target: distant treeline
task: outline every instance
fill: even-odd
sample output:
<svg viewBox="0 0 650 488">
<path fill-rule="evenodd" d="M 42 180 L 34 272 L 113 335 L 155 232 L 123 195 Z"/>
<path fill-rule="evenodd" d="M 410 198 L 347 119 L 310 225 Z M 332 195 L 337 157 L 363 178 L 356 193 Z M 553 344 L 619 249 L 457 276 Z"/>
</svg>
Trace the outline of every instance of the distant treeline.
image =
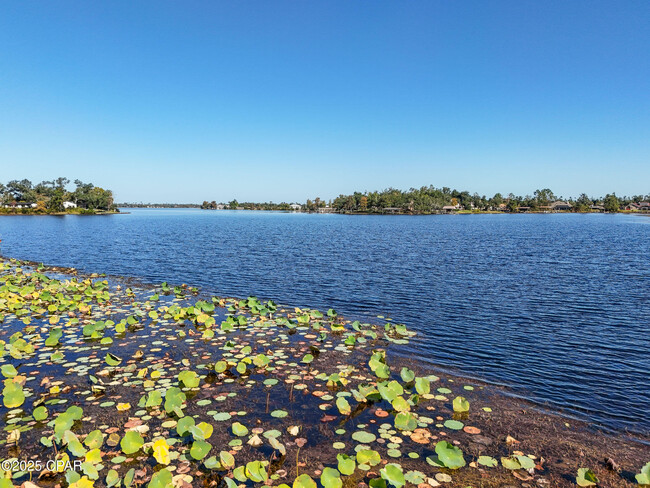
<svg viewBox="0 0 650 488">
<path fill-rule="evenodd" d="M 198 208 L 202 206 L 198 204 L 186 203 L 177 204 L 179 203 L 117 203 L 115 207 L 128 208 Z"/>
<path fill-rule="evenodd" d="M 425 214 L 440 211 L 447 207 L 455 207 L 460 210 L 493 211 L 541 211 L 553 208 L 553 204 L 565 203 L 572 208 L 568 211 L 585 212 L 601 206 L 603 211 L 615 212 L 632 202 L 639 202 L 650 199 L 650 195 L 637 195 L 630 197 L 618 197 L 613 193 L 600 197 L 591 197 L 584 193 L 575 198 L 558 196 L 550 189 L 538 189 L 531 195 L 521 196 L 511 193 L 504 196 L 500 192 L 491 197 L 445 187 L 439 188 L 428 186 L 404 191 L 391 188 L 381 191 L 360 193 L 356 192 L 351 195 L 341 195 L 333 200 L 331 205 L 336 211 L 349 212 L 381 212 L 386 208 L 397 208 L 404 212 Z M 308 200 L 306 206 L 308 210 L 324 205 L 316 199 L 312 202 Z"/>
<path fill-rule="evenodd" d="M 304 204 L 239 202 L 235 200 L 227 203 L 221 203 L 204 201 L 200 208 L 209 209 L 285 210 L 298 210 L 310 212 L 367 213 L 393 213 L 426 214 L 446 212 L 479 212 L 499 211 L 504 212 L 547 211 L 585 212 L 596 211 L 617 212 L 623 210 L 637 210 L 640 202 L 649 202 L 650 194 L 619 197 L 614 193 L 598 197 L 591 197 L 584 193 L 575 198 L 558 196 L 548 188 L 534 191 L 532 195 L 520 196 L 512 193 L 505 195 L 497 192 L 493 197 L 442 187 L 425 186 L 418 189 L 412 188 L 406 191 L 390 188 L 381 191 L 365 192 L 358 192 L 348 195 L 340 195 L 332 200 L 308 199 Z M 642 209 L 648 209 L 646 204 Z"/>
<path fill-rule="evenodd" d="M 285 211 L 292 210 L 291 204 L 285 202 L 279 203 L 268 202 L 264 203 L 244 202 L 238 202 L 237 200 L 233 200 L 227 203 L 218 203 L 214 201 L 209 202 L 205 201 L 199 206 L 203 209 L 229 209 L 234 210 L 238 209 L 255 210 L 274 210 Z"/>
<path fill-rule="evenodd" d="M 73 181 L 76 186 L 74 190 L 67 188 L 70 182 L 69 178 L 59 177 L 59 178 L 34 184 L 28 179 L 10 181 L 6 184 L 0 183 L 0 204 L 4 213 L 20 210 L 24 213 L 51 213 L 93 211 L 97 210 L 106 211 L 115 210 L 112 191 L 95 186 L 91 183 L 85 183 L 79 180 Z"/>
</svg>

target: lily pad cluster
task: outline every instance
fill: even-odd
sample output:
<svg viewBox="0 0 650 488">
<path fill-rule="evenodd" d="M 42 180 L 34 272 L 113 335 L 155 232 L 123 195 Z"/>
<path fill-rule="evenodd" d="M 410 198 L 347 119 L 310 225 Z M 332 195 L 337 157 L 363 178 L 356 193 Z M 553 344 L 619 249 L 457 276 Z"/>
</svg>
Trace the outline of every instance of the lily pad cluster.
<svg viewBox="0 0 650 488">
<path fill-rule="evenodd" d="M 5 425 L 0 447 L 2 461 L 35 457 L 58 460 L 57 468 L 40 474 L 46 481 L 76 488 L 97 486 L 166 488 L 215 484 L 261 486 L 338 488 L 363 482 L 372 487 L 432 486 L 451 481 L 461 469 L 492 470 L 529 476 L 535 473 L 537 456 L 511 449 L 506 443 L 492 445 L 489 452 L 475 453 L 470 446 L 481 430 L 472 425 L 473 412 L 490 410 L 474 403 L 471 385 L 464 388 L 426 372 L 391 365 L 391 350 L 407 345 L 415 334 L 390 320 L 381 326 L 344 319 L 331 309 L 325 312 L 302 308 L 287 308 L 253 297 L 242 300 L 200 295 L 198 290 L 185 286 L 139 286 L 98 276 L 57 275 L 15 260 L 1 260 L 0 265 L 0 360 L 2 411 Z M 18 485 L 30 478 L 29 470 L 0 472 L 0 488 Z M 592 476 L 586 470 L 578 479 L 590 481 Z M 77 471 L 65 466 L 78 461 Z M 646 481 L 647 467 L 638 476 Z"/>
</svg>

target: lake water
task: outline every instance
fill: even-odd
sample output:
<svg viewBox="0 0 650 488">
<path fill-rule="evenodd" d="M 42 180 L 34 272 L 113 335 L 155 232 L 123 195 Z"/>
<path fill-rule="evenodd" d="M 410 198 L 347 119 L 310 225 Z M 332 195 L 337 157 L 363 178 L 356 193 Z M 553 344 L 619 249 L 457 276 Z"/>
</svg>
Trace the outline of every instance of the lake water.
<svg viewBox="0 0 650 488">
<path fill-rule="evenodd" d="M 203 211 L 196 209 L 134 209 L 130 215 L 43 217 L 26 216 L 0 217 L 0 252 L 6 256 L 77 268 L 85 271 L 137 277 L 148 282 L 188 283 L 221 296 L 245 297 L 252 294 L 284 304 L 322 309 L 333 308 L 347 317 L 368 319 L 384 314 L 420 333 L 412 345 L 413 353 L 427 362 L 473 377 L 510 387 L 514 394 L 608 428 L 650 434 L 650 252 L 650 218 L 638 216 L 553 214 L 545 215 L 373 216 L 318 215 L 236 211 Z"/>
</svg>

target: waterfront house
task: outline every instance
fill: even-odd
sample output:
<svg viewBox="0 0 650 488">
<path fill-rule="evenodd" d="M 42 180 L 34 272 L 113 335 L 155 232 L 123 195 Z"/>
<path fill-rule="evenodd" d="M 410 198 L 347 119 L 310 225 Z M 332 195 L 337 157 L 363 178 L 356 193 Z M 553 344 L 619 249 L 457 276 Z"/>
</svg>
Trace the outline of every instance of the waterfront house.
<svg viewBox="0 0 650 488">
<path fill-rule="evenodd" d="M 302 208 L 303 207 L 299 204 L 293 203 L 295 204 L 290 204 L 290 207 L 292 211 L 300 211 Z"/>
<path fill-rule="evenodd" d="M 650 202 L 632 202 L 630 203 L 624 207 L 625 210 L 630 211 L 650 212 Z"/>
<path fill-rule="evenodd" d="M 554 201 L 550 206 L 551 211 L 562 211 L 571 210 L 572 208 L 571 204 L 567 202 L 563 201 Z"/>
<path fill-rule="evenodd" d="M 603 206 L 601 205 L 593 205 L 589 208 L 593 211 L 596 212 L 604 212 L 605 210 Z"/>
<path fill-rule="evenodd" d="M 401 213 L 401 208 L 397 207 L 386 207 L 382 209 L 382 212 L 386 214 L 397 214 Z"/>
<path fill-rule="evenodd" d="M 450 205 L 446 205 L 448 206 L 443 206 L 442 211 L 445 213 L 450 213 L 455 212 L 459 210 L 459 206 L 457 205 L 454 206 Z"/>
<path fill-rule="evenodd" d="M 517 211 L 520 212 L 525 212 L 529 211 L 531 207 L 529 206 L 519 206 L 518 208 L 517 206 Z"/>
<path fill-rule="evenodd" d="M 77 208 L 77 204 L 73 202 L 68 201 L 64 201 L 62 205 L 63 205 L 64 209 L 68 209 Z"/>
<path fill-rule="evenodd" d="M 317 212 L 322 214 L 331 213 L 335 213 L 335 209 L 331 207 L 327 206 L 325 207 L 321 207 L 317 209 Z"/>
</svg>

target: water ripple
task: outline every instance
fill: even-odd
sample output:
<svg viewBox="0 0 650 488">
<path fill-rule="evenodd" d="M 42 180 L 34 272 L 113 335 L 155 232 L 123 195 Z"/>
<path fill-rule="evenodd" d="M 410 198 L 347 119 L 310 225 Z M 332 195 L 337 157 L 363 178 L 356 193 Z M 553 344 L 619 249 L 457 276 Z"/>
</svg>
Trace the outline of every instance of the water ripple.
<svg viewBox="0 0 650 488">
<path fill-rule="evenodd" d="M 650 256 L 646 250 L 650 237 L 650 219 L 619 215 L 493 215 L 421 217 L 369 217 L 188 210 L 134 210 L 131 215 L 92 217 L 0 217 L 0 233 L 3 255 L 111 274 L 133 276 L 152 282 L 191 283 L 223 296 L 257 296 L 292 305 L 335 309 L 350 317 L 369 319 L 382 313 L 417 330 L 421 335 L 412 342 L 410 353 L 433 365 L 452 368 L 463 374 L 510 387 L 514 394 L 610 428 L 650 433 L 650 355 L 646 352 L 650 318 Z"/>
</svg>

